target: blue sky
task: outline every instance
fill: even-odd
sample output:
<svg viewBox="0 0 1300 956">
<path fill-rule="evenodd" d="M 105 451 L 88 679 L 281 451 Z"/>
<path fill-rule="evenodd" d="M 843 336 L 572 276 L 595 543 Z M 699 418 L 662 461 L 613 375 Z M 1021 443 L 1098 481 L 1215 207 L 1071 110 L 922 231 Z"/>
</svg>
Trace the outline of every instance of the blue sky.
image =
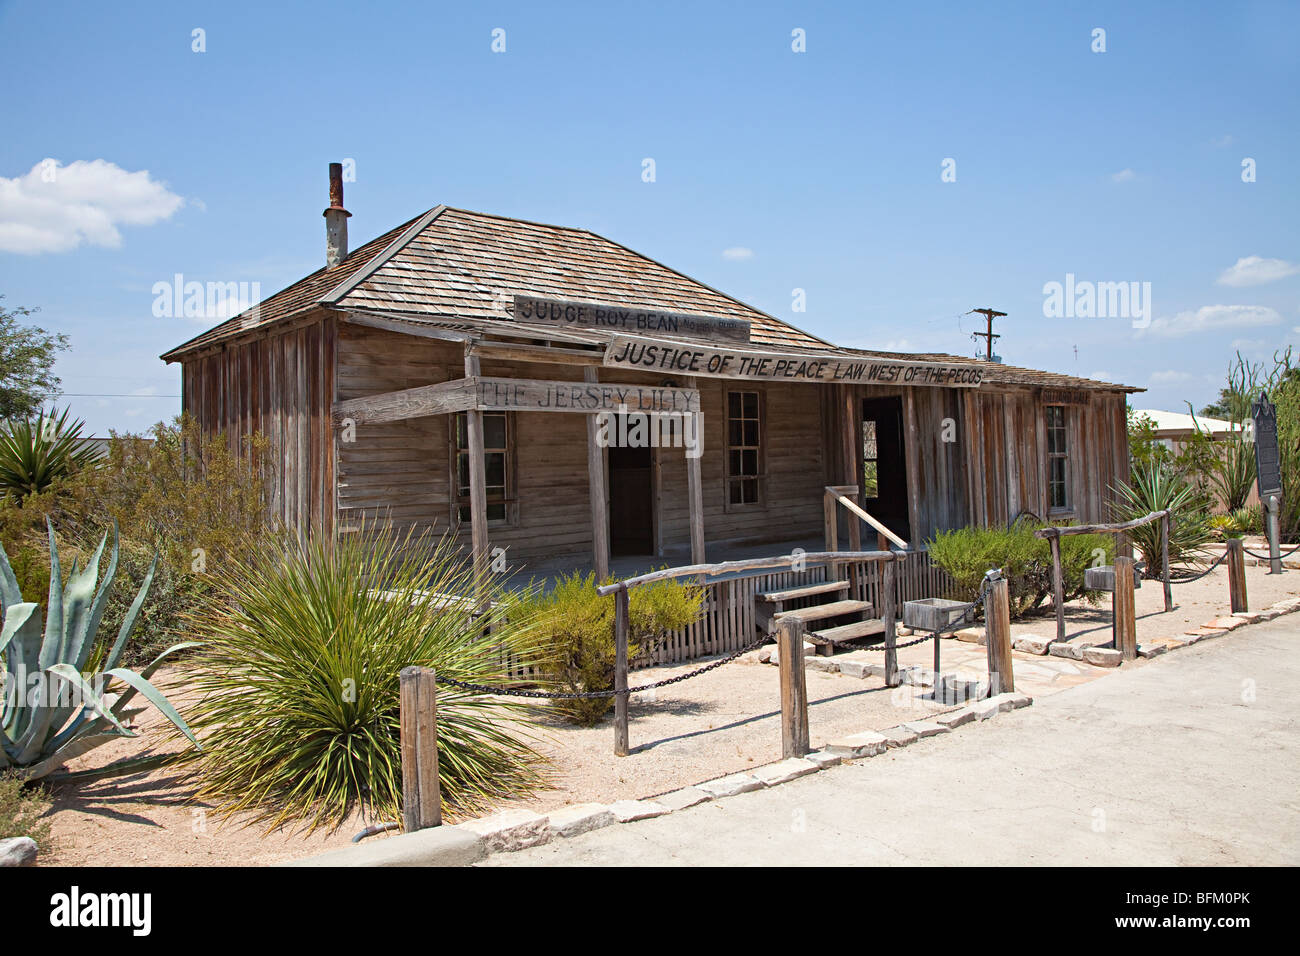
<svg viewBox="0 0 1300 956">
<path fill-rule="evenodd" d="M 258 282 L 267 295 L 323 264 L 327 162 L 354 159 L 357 181 L 346 186 L 353 247 L 438 203 L 592 229 L 830 340 L 860 347 L 973 354 L 974 306 L 1005 310 L 997 351 L 1009 362 L 1148 387 L 1135 405 L 1180 410 L 1212 399 L 1236 347 L 1257 358 L 1300 338 L 1300 55 L 1300 4 L 965 4 L 623 3 L 219 4 L 0 2 L 0 289 L 7 305 L 41 306 L 40 322 L 71 337 L 72 349 L 58 364 L 67 399 L 95 432 L 141 429 L 180 410 L 178 393 L 179 371 L 156 357 L 214 322 L 153 316 L 153 285 L 178 273 L 198 282 Z M 1151 283 L 1151 327 L 1136 330 L 1128 317 L 1047 317 L 1045 283 L 1076 281 Z M 806 290 L 806 312 L 792 312 L 793 289 Z M 807 52 L 792 51 L 792 30 L 805 31 Z M 493 29 L 505 30 L 505 53 L 492 52 Z M 53 183 L 40 180 L 43 160 L 56 160 Z M 192 52 L 194 28 L 203 29 L 206 52 Z M 1255 182 L 1241 181 L 1245 158 L 1254 160 Z M 644 159 L 655 161 L 655 182 L 642 181 Z M 1105 29 L 1105 52 L 1093 52 L 1095 28 Z M 956 181 L 940 178 L 947 158 L 955 159 Z"/>
</svg>

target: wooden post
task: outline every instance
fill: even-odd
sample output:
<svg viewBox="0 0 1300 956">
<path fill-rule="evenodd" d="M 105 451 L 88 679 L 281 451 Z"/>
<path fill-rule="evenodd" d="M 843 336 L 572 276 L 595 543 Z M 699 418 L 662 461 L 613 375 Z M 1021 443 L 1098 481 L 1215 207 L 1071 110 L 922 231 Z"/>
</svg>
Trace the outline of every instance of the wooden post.
<svg viewBox="0 0 1300 956">
<path fill-rule="evenodd" d="M 1227 540 L 1227 559 L 1230 603 L 1231 611 L 1235 613 L 1249 611 L 1245 573 L 1243 541 L 1238 538 L 1232 538 Z"/>
<path fill-rule="evenodd" d="M 900 680 L 897 663 L 895 607 L 895 583 L 896 577 L 895 562 L 892 558 L 885 561 L 882 588 L 882 596 L 885 645 L 885 686 L 899 686 Z"/>
<path fill-rule="evenodd" d="M 825 490 L 824 495 L 825 548 L 829 552 L 838 551 L 838 546 L 837 510 L 838 504 L 834 494 L 829 490 Z"/>
<path fill-rule="evenodd" d="M 690 449 L 686 449 L 691 549 L 691 564 L 707 564 L 705 538 L 701 465 L 701 453 L 704 445 L 702 412 L 695 412 L 694 419 L 696 442 L 696 454 L 692 455 Z M 692 377 L 688 381 L 688 387 L 696 388 L 698 383 Z"/>
<path fill-rule="evenodd" d="M 597 582 L 604 582 L 610 574 L 609 521 L 605 466 L 605 453 L 598 440 L 599 430 L 598 415 L 587 415 L 589 497 L 592 520 L 593 546 L 593 561 Z M 597 369 L 587 367 L 584 371 L 585 382 L 597 382 Z"/>
<path fill-rule="evenodd" d="M 1065 641 L 1065 618 L 1063 577 L 1061 559 L 1060 532 L 1057 530 L 1049 537 L 1052 565 L 1053 599 L 1055 607 L 1056 623 L 1056 641 Z"/>
<path fill-rule="evenodd" d="M 486 578 L 489 544 L 488 540 L 483 421 L 481 412 L 476 409 L 470 409 L 466 411 L 470 482 L 470 500 L 472 547 L 472 556 L 476 574 L 481 582 Z M 469 352 L 467 347 L 465 358 L 465 377 L 477 377 L 480 373 L 480 364 L 478 356 Z"/>
<path fill-rule="evenodd" d="M 437 749 L 436 690 L 435 670 L 429 668 L 409 666 L 402 669 L 399 676 L 400 702 L 400 742 L 403 789 L 403 822 L 406 833 L 441 825 L 441 805 Z"/>
<path fill-rule="evenodd" d="M 626 692 L 628 687 L 628 589 L 624 586 L 615 591 L 615 673 L 614 688 L 616 692 L 615 699 L 615 755 L 620 756 L 627 756 L 629 751 L 628 706 L 628 696 Z"/>
<path fill-rule="evenodd" d="M 1163 574 L 1162 575 L 1164 602 L 1166 612 L 1172 611 L 1174 606 L 1172 594 L 1170 570 L 1169 543 L 1171 528 L 1171 516 L 1167 510 L 1161 520 L 1161 545 Z"/>
<path fill-rule="evenodd" d="M 778 623 L 778 638 L 782 727 L 782 749 L 784 758 L 801 757 L 810 751 L 808 712 L 808 701 L 803 651 L 804 635 L 803 627 L 800 622 L 787 618 Z"/>
<path fill-rule="evenodd" d="M 862 446 L 861 429 L 857 426 L 856 389 L 852 386 L 842 386 L 843 410 L 843 444 L 845 485 L 861 487 L 858 480 L 859 463 L 862 456 Z M 850 514 L 848 518 L 849 548 L 853 551 L 861 551 L 861 523 L 857 516 Z M 856 503 L 861 504 L 858 493 L 850 496 Z"/>
<path fill-rule="evenodd" d="M 1113 647 L 1120 652 L 1123 660 L 1134 660 L 1137 656 L 1137 652 L 1134 592 L 1134 561 L 1130 556 L 1117 555 L 1114 560 L 1113 627 Z"/>
<path fill-rule="evenodd" d="M 985 602 L 986 646 L 989 677 L 990 694 L 994 695 L 1015 690 L 1011 646 L 1009 598 L 1009 587 L 1006 579 L 1000 578 L 991 584 Z"/>
</svg>

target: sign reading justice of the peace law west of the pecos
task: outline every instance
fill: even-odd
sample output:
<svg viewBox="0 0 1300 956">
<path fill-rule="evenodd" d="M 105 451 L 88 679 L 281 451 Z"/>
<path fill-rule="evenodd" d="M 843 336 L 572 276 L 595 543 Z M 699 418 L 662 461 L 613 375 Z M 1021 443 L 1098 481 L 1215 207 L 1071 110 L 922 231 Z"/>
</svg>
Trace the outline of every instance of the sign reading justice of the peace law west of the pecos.
<svg viewBox="0 0 1300 956">
<path fill-rule="evenodd" d="M 587 330 L 676 335 L 726 341 L 749 342 L 750 323 L 746 320 L 725 317 L 697 315 L 630 306 L 576 302 L 517 295 L 514 299 L 514 319 L 519 322 Z"/>
<path fill-rule="evenodd" d="M 983 369 L 977 366 L 957 365 L 929 362 L 912 362 L 840 355 L 757 352 L 616 335 L 607 348 L 603 362 L 604 366 L 671 373 L 704 375 L 756 380 L 825 382 L 950 387 L 977 387 L 982 383 Z"/>
</svg>

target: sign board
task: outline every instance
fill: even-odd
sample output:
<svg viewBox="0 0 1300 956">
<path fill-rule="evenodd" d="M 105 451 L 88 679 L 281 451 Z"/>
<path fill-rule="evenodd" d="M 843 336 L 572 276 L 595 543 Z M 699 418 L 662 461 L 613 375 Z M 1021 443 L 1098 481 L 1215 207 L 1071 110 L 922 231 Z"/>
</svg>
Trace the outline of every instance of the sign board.
<svg viewBox="0 0 1300 956">
<path fill-rule="evenodd" d="M 794 353 L 773 353 L 615 335 L 606 350 L 603 362 L 604 366 L 655 372 L 712 376 L 761 381 L 832 382 L 863 384 L 952 387 L 979 387 L 983 378 L 983 369 L 977 366 L 838 355 Z"/>
<path fill-rule="evenodd" d="M 630 306 L 576 302 L 517 295 L 514 299 L 514 318 L 517 322 L 573 329 L 649 334 L 665 334 L 725 341 L 749 342 L 750 323 L 745 320 L 725 317 L 697 315 Z"/>
<path fill-rule="evenodd" d="M 498 378 L 479 378 L 474 380 L 476 392 L 476 409 L 487 411 L 534 411 L 592 413 L 653 412 L 693 413 L 700 410 L 699 391 L 694 389 L 612 383 L 571 382 Z"/>
<path fill-rule="evenodd" d="M 1259 400 L 1252 404 L 1258 494 L 1262 502 L 1267 502 L 1269 496 L 1282 494 L 1282 485 L 1275 405 L 1269 401 L 1266 393 L 1261 393 Z"/>
</svg>

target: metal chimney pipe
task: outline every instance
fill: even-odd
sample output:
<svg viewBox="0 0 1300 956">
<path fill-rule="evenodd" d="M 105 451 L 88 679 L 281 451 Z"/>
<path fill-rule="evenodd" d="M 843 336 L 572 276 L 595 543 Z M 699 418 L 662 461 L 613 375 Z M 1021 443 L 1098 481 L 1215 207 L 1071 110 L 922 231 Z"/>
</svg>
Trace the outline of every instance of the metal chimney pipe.
<svg viewBox="0 0 1300 956">
<path fill-rule="evenodd" d="M 343 201 L 342 163 L 329 163 L 329 189 L 330 205 L 323 213 L 326 220 L 326 239 L 327 267 L 337 266 L 348 256 L 347 220 L 351 214 L 344 208 Z"/>
</svg>

